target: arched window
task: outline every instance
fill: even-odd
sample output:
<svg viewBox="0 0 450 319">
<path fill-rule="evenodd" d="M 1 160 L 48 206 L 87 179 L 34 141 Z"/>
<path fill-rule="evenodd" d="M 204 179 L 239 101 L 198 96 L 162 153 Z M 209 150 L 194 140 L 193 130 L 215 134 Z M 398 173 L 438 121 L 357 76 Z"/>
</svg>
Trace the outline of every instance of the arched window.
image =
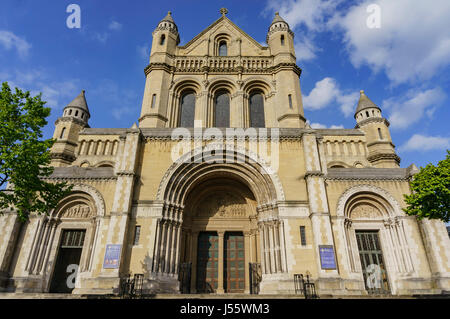
<svg viewBox="0 0 450 319">
<path fill-rule="evenodd" d="M 79 116 L 78 115 L 78 109 L 75 113 L 75 117 Z"/>
<path fill-rule="evenodd" d="M 156 98 L 156 94 L 153 94 L 152 99 L 151 108 L 154 108 L 155 106 Z"/>
<path fill-rule="evenodd" d="M 383 138 L 382 133 L 380 128 L 378 128 L 379 139 L 382 140 Z"/>
<path fill-rule="evenodd" d="M 293 108 L 292 100 L 292 96 L 290 93 L 288 96 L 289 106 L 292 110 Z"/>
<path fill-rule="evenodd" d="M 160 39 L 160 45 L 164 45 L 165 41 L 165 35 L 163 34 Z"/>
<path fill-rule="evenodd" d="M 61 132 L 60 137 L 61 140 L 64 136 L 66 128 L 64 127 Z"/>
<path fill-rule="evenodd" d="M 181 97 L 180 104 L 180 111 L 179 126 L 182 127 L 194 127 L 195 104 L 195 102 L 196 97 L 194 93 L 192 92 L 188 92 L 190 93 L 186 93 Z"/>
<path fill-rule="evenodd" d="M 281 45 L 284 45 L 285 44 L 285 40 L 284 35 L 281 35 Z"/>
<path fill-rule="evenodd" d="M 222 91 L 217 93 L 214 100 L 215 104 L 214 113 L 214 126 L 217 127 L 229 127 L 230 123 L 230 101 L 228 93 L 226 91 Z"/>
<path fill-rule="evenodd" d="M 250 127 L 257 127 L 255 128 L 265 127 L 264 103 L 264 98 L 262 94 L 258 92 L 259 93 L 254 93 L 250 95 L 249 101 Z"/>
<path fill-rule="evenodd" d="M 227 45 L 225 41 L 221 41 L 219 45 L 219 56 L 227 56 Z"/>
</svg>

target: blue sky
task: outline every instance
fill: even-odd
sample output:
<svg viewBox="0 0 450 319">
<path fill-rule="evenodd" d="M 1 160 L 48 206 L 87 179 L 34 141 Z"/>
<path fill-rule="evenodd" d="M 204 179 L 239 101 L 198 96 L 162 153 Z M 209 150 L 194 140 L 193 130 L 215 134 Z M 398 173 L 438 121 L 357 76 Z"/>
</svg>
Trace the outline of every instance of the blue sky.
<svg viewBox="0 0 450 319">
<path fill-rule="evenodd" d="M 450 1 L 397 0 L 345 1 L 341 0 L 199 1 L 158 1 L 136 0 L 132 1 L 54 0 L 2 0 L 0 15 L 0 80 L 36 93 L 43 92 L 43 97 L 53 109 L 45 133 L 45 137 L 52 137 L 54 121 L 62 114 L 63 108 L 84 88 L 91 113 L 90 127 L 130 127 L 139 117 L 145 81 L 144 69 L 148 62 L 153 30 L 170 9 L 178 27 L 182 46 L 221 16 L 218 9 L 225 7 L 229 10 L 228 17 L 260 43 L 265 43 L 266 33 L 276 10 L 288 22 L 295 33 L 297 63 L 302 69 L 301 83 L 306 117 L 313 127 L 338 127 L 353 128 L 355 124 L 353 114 L 361 88 L 383 111 L 383 115 L 390 120 L 393 141 L 402 160 L 401 166 L 406 167 L 413 163 L 420 166 L 443 159 L 450 144 L 449 122 L 450 52 Z M 67 6 L 73 2 L 81 7 L 81 29 L 70 29 L 66 26 Z M 380 7 L 380 28 L 368 28 L 366 22 L 373 11 L 366 12 L 370 3 Z"/>
</svg>

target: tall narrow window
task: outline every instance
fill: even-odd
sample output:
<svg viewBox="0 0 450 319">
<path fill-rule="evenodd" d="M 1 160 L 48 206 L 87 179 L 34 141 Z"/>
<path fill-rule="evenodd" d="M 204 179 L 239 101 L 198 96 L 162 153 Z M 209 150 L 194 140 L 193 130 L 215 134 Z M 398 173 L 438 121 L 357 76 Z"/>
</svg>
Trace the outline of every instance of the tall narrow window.
<svg viewBox="0 0 450 319">
<path fill-rule="evenodd" d="M 75 117 L 77 117 L 79 112 L 77 110 L 75 113 Z"/>
<path fill-rule="evenodd" d="M 378 128 L 379 139 L 382 140 L 383 138 L 382 133 L 380 128 Z"/>
<path fill-rule="evenodd" d="M 151 109 L 152 108 L 156 107 L 155 106 L 156 100 L 156 94 L 153 94 L 152 99 Z"/>
<path fill-rule="evenodd" d="M 214 121 L 214 126 L 217 127 L 229 127 L 230 123 L 230 101 L 228 93 L 224 91 L 218 93 L 215 97 Z"/>
<path fill-rule="evenodd" d="M 182 127 L 194 127 L 195 104 L 195 94 L 192 92 L 183 95 L 180 102 L 180 113 L 179 126 Z"/>
<path fill-rule="evenodd" d="M 133 245 L 139 245 L 139 241 L 140 237 L 141 226 L 137 225 L 136 227 L 135 225 L 135 234 L 134 238 Z"/>
<path fill-rule="evenodd" d="M 227 45 L 225 41 L 221 41 L 219 45 L 219 56 L 227 56 Z"/>
<path fill-rule="evenodd" d="M 284 45 L 285 44 L 285 40 L 284 35 L 281 35 L 281 45 Z"/>
<path fill-rule="evenodd" d="M 264 105 L 264 99 L 262 94 L 260 93 L 256 93 L 251 95 L 249 99 L 250 117 L 250 127 L 254 127 L 258 128 L 265 127 Z"/>
<path fill-rule="evenodd" d="M 64 136 L 66 128 L 64 127 L 61 132 L 60 137 L 61 140 Z"/>
<path fill-rule="evenodd" d="M 366 111 L 366 117 L 369 117 L 370 116 L 368 111 Z"/>
<path fill-rule="evenodd" d="M 289 106 L 292 110 L 293 108 L 292 100 L 292 96 L 290 93 L 288 96 L 289 104 Z"/>
<path fill-rule="evenodd" d="M 163 34 L 160 39 L 160 45 L 164 45 L 165 41 L 165 35 Z"/>
<path fill-rule="evenodd" d="M 306 235 L 305 226 L 300 226 L 300 234 L 301 244 L 302 246 L 306 246 Z"/>
</svg>

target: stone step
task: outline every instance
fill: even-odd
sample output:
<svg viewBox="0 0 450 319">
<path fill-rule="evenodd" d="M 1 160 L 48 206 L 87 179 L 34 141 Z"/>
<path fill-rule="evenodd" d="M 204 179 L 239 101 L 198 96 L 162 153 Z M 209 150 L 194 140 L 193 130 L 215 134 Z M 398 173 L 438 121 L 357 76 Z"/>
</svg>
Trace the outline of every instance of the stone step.
<svg viewBox="0 0 450 319">
<path fill-rule="evenodd" d="M 146 296 L 142 296 L 145 298 L 154 299 L 250 299 L 305 299 L 302 294 L 262 294 L 258 295 L 242 294 L 236 294 L 158 294 Z M 121 299 L 117 296 L 109 295 L 81 295 L 69 294 L 47 293 L 0 293 L 0 299 Z M 319 299 L 412 299 L 435 298 L 450 298 L 450 295 L 398 295 L 394 296 L 390 295 L 367 295 L 363 296 L 359 295 L 321 295 Z"/>
</svg>

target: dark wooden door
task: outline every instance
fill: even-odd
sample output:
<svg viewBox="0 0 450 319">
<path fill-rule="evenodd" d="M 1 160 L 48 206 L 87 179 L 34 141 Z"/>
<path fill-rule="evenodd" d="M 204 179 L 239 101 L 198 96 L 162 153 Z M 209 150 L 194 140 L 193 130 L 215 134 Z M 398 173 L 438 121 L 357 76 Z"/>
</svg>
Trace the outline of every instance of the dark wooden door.
<svg viewBox="0 0 450 319">
<path fill-rule="evenodd" d="M 225 292 L 244 292 L 245 284 L 245 257 L 244 238 L 241 232 L 230 232 L 225 234 L 224 246 L 224 286 Z"/>
<path fill-rule="evenodd" d="M 50 292 L 55 293 L 71 293 L 74 287 L 73 286 L 75 275 L 75 271 L 78 271 L 78 267 L 80 262 L 85 235 L 85 230 L 63 230 L 60 245 L 58 252 L 57 259 L 50 288 Z"/>
<path fill-rule="evenodd" d="M 197 262 L 197 292 L 202 293 L 212 293 L 216 291 L 218 287 L 218 278 L 219 246 L 217 232 L 201 232 L 198 239 Z"/>
<path fill-rule="evenodd" d="M 380 243 L 379 236 L 377 231 L 356 231 L 356 236 L 363 274 L 366 290 L 372 294 L 386 294 L 390 292 L 386 270 Z"/>
</svg>

